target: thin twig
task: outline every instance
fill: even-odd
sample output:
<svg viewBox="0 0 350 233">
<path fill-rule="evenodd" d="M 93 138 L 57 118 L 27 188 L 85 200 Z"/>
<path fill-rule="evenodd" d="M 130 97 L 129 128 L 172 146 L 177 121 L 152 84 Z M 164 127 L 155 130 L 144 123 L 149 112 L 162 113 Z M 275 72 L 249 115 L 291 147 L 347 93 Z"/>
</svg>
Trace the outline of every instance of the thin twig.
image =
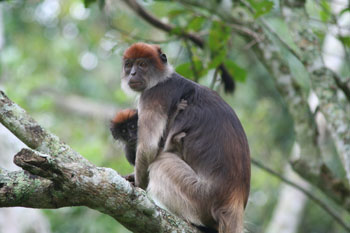
<svg viewBox="0 0 350 233">
<path fill-rule="evenodd" d="M 302 60 L 299 54 L 297 54 L 295 50 L 288 45 L 278 34 L 263 18 L 259 18 L 260 23 L 261 21 L 262 26 L 264 26 L 271 34 L 275 36 L 282 45 L 299 60 L 301 61 Z M 250 4 L 243 0 L 239 1 L 248 8 L 247 9 L 252 13 L 255 14 L 255 10 L 250 6 Z"/>
<path fill-rule="evenodd" d="M 333 78 L 335 81 L 337 85 L 344 93 L 349 102 L 350 102 L 350 89 L 346 82 L 342 81 L 340 77 L 335 73 L 333 71 Z"/>
<path fill-rule="evenodd" d="M 108 19 L 108 25 L 110 28 L 115 30 L 119 32 L 125 36 L 133 40 L 139 40 L 144 41 L 148 43 L 157 44 L 165 44 L 170 42 L 174 40 L 173 38 L 166 40 L 155 40 L 138 36 L 136 35 L 131 35 L 132 33 L 117 26 L 118 25 L 112 24 Z"/>
<path fill-rule="evenodd" d="M 268 167 L 262 163 L 252 158 L 251 161 L 255 166 L 263 170 L 279 179 L 285 183 L 297 189 L 303 193 L 305 195 L 312 200 L 318 205 L 325 211 L 336 221 L 345 229 L 349 232 L 350 232 L 350 226 L 347 225 L 344 220 L 340 217 L 336 211 L 332 209 L 329 205 L 309 191 L 301 186 L 290 180 Z"/>
<path fill-rule="evenodd" d="M 257 39 L 259 40 L 255 39 L 246 44 L 243 49 L 246 50 L 248 50 L 258 43 L 264 40 L 265 38 L 265 36 L 261 36 L 260 38 Z"/>
<path fill-rule="evenodd" d="M 123 35 L 133 40 L 139 40 L 144 41 L 148 43 L 157 44 L 162 44 L 171 42 L 173 39 L 164 40 L 160 41 L 161 40 L 155 40 L 141 37 L 137 35 L 131 35 L 132 33 L 116 25 L 112 22 L 110 14 L 109 15 L 106 11 L 104 15 L 103 13 L 103 17 L 106 23 L 110 28 L 115 30 L 119 32 Z"/>
<path fill-rule="evenodd" d="M 186 44 L 187 51 L 188 51 L 191 64 L 191 66 L 193 71 L 194 79 L 197 82 L 199 80 L 199 76 L 196 69 L 195 64 L 193 57 L 193 54 L 189 45 L 187 41 L 188 40 L 184 40 L 185 46 Z"/>
<path fill-rule="evenodd" d="M 254 31 L 248 28 L 238 24 L 238 22 L 236 23 L 229 22 L 217 12 L 214 9 L 204 8 L 209 14 L 210 12 L 210 17 L 200 12 L 194 12 L 196 13 L 194 14 L 204 18 L 211 21 L 215 20 L 213 18 L 214 15 L 220 18 L 222 24 L 242 33 L 249 36 L 253 38 L 258 42 L 260 42 L 262 39 L 262 35 L 260 35 Z M 183 6 L 189 8 L 189 3 L 180 2 Z M 197 7 L 203 9 L 203 6 L 194 5 Z M 229 20 L 235 22 L 238 20 L 231 18 L 230 19 L 232 20 Z"/>
<path fill-rule="evenodd" d="M 139 16 L 152 25 L 157 28 L 167 32 L 170 33 L 174 30 L 175 27 L 169 24 L 164 23 L 157 18 L 153 15 L 148 12 L 135 0 L 123 0 L 130 8 L 136 12 Z M 193 42 L 198 46 L 202 48 L 204 47 L 204 41 L 199 37 L 195 34 L 187 32 L 182 32 L 179 36 L 189 39 Z"/>
<path fill-rule="evenodd" d="M 212 81 L 210 87 L 210 89 L 214 89 L 216 81 L 217 81 L 217 77 L 219 72 L 218 66 L 215 70 Z"/>
</svg>

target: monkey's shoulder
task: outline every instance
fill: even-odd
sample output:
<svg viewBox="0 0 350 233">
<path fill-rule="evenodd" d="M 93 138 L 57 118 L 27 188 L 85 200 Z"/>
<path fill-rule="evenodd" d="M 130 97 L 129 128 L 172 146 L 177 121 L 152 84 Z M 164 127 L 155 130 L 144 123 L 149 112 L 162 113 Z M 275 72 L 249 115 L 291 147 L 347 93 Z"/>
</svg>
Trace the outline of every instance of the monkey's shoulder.
<svg viewBox="0 0 350 233">
<path fill-rule="evenodd" d="M 169 111 L 169 109 L 177 105 L 182 98 L 186 100 L 193 96 L 196 91 L 197 84 L 187 79 L 176 73 L 174 73 L 163 81 L 159 83 L 155 86 L 143 92 L 140 99 L 142 105 L 147 105 L 146 108 L 153 108 L 161 105 L 164 109 L 164 111 Z"/>
</svg>

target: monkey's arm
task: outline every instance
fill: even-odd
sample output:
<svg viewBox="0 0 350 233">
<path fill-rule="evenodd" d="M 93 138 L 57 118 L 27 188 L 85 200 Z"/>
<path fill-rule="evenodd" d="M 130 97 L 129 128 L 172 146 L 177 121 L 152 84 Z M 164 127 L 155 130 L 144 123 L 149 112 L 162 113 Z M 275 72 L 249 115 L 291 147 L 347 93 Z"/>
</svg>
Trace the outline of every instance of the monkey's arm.
<svg viewBox="0 0 350 233">
<path fill-rule="evenodd" d="M 177 105 L 176 111 L 174 112 L 170 118 L 168 123 L 167 126 L 166 131 L 164 135 L 167 137 L 170 127 L 172 126 L 174 121 L 175 121 L 175 119 L 179 113 L 181 111 L 185 109 L 188 105 L 187 100 L 183 99 L 181 99 L 179 103 Z"/>
<path fill-rule="evenodd" d="M 135 166 L 136 154 L 136 142 L 134 145 L 134 143 L 132 144 L 126 144 L 124 148 L 126 158 L 131 165 Z"/>
<path fill-rule="evenodd" d="M 135 185 L 142 188 L 146 188 L 148 184 L 148 169 L 149 165 L 153 162 L 156 157 L 158 153 L 159 146 L 159 142 L 163 134 L 166 127 L 167 119 L 167 115 L 158 110 L 144 110 L 139 112 L 138 131 L 138 139 L 136 155 L 135 172 Z"/>
</svg>

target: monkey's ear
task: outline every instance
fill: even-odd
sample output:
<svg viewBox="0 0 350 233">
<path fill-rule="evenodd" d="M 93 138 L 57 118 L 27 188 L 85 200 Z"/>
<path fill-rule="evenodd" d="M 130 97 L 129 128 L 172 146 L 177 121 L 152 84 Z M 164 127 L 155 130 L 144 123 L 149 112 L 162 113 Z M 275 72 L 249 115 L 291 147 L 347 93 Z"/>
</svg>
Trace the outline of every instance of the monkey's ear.
<svg viewBox="0 0 350 233">
<path fill-rule="evenodd" d="M 165 54 L 163 52 L 160 56 L 161 59 L 163 63 L 167 63 L 167 58 Z"/>
</svg>

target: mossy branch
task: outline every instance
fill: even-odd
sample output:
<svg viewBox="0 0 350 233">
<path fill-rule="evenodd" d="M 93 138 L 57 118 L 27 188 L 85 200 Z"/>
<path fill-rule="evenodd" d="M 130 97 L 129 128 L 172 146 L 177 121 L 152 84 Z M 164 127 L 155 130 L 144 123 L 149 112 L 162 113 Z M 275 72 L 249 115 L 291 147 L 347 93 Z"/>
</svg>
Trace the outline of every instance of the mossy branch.
<svg viewBox="0 0 350 233">
<path fill-rule="evenodd" d="M 58 137 L 44 129 L 22 109 L 8 98 L 4 93 L 0 91 L 0 122 L 12 132 L 29 147 L 21 150 L 14 158 L 14 162 L 25 171 L 9 172 L 3 169 L 0 170 L 0 207 L 6 207 L 19 206 L 35 208 L 58 208 L 68 206 L 86 206 L 104 213 L 110 215 L 130 230 L 134 232 L 199 232 L 196 228 L 179 218 L 156 206 L 143 190 L 134 187 L 114 170 L 109 168 L 96 167 L 68 146 L 60 141 Z"/>
</svg>

